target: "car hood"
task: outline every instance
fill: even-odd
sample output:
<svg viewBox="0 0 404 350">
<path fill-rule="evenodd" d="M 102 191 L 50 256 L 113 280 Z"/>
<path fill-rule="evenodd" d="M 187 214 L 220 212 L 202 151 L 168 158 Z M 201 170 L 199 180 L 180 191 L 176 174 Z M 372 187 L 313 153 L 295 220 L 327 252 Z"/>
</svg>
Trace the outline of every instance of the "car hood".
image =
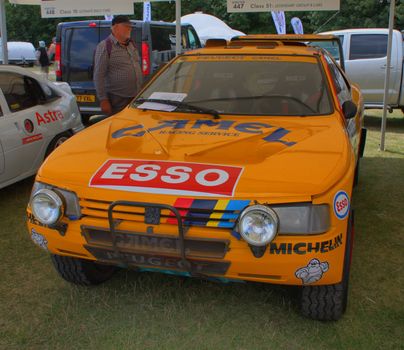
<svg viewBox="0 0 404 350">
<path fill-rule="evenodd" d="M 105 120 L 83 131 L 66 142 L 47 159 L 38 174 L 45 181 L 85 186 L 107 160 L 149 160 L 165 162 L 178 162 L 219 165 L 236 167 L 242 170 L 232 194 L 236 198 L 282 197 L 284 201 L 311 200 L 312 196 L 323 193 L 333 186 L 347 171 L 352 155 L 346 133 L 342 125 L 343 121 L 336 115 L 316 117 L 296 117 L 228 116 L 217 119 L 207 115 L 148 111 L 141 111 L 129 108 L 115 116 Z"/>
</svg>

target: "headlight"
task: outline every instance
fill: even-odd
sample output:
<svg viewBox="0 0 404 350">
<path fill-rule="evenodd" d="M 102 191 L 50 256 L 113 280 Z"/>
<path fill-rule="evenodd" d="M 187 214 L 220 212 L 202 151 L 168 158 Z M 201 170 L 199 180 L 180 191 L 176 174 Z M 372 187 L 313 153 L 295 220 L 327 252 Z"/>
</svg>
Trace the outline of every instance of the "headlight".
<svg viewBox="0 0 404 350">
<path fill-rule="evenodd" d="M 239 231 L 242 237 L 250 244 L 254 246 L 264 246 L 271 242 L 276 236 L 278 228 L 278 218 L 274 211 L 266 206 L 262 205 L 254 205 L 245 209 L 240 216 L 239 227 Z"/>
<path fill-rule="evenodd" d="M 50 190 L 54 193 L 56 189 L 57 194 L 63 198 L 63 202 L 65 207 L 65 211 L 64 214 L 71 220 L 78 220 L 81 216 L 81 212 L 79 202 L 77 195 L 73 192 L 68 190 L 56 187 L 46 184 L 39 182 L 35 182 L 31 193 L 31 197 L 30 201 L 31 203 L 34 196 L 39 190 L 46 189 Z"/>
<path fill-rule="evenodd" d="M 58 222 L 63 214 L 63 204 L 62 200 L 57 193 L 51 190 L 47 189 L 40 189 L 32 197 L 30 205 L 34 216 L 38 220 L 45 225 L 52 225 Z"/>
</svg>

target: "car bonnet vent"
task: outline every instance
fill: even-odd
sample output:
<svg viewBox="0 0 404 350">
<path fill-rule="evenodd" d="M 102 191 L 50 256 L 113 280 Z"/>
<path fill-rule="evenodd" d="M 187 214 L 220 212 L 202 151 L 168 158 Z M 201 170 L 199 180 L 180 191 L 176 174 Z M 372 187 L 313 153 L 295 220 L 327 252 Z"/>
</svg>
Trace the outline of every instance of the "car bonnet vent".
<svg viewBox="0 0 404 350">
<path fill-rule="evenodd" d="M 272 41 L 252 40 L 233 40 L 227 45 L 232 48 L 235 47 L 247 47 L 245 46 L 252 47 L 263 48 L 268 49 L 272 49 L 281 45 L 283 44 L 281 43 L 276 41 Z"/>
<path fill-rule="evenodd" d="M 220 47 L 225 47 L 227 45 L 227 41 L 224 39 L 208 39 L 205 44 L 205 48 Z"/>
</svg>

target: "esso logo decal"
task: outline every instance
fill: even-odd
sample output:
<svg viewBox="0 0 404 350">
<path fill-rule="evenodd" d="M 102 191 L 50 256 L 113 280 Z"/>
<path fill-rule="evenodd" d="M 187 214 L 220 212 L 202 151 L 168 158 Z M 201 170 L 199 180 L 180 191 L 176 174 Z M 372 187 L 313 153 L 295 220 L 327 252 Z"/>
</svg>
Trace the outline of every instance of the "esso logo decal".
<svg viewBox="0 0 404 350">
<path fill-rule="evenodd" d="M 346 192 L 344 191 L 340 191 L 335 195 L 334 200 L 334 211 L 336 216 L 341 220 L 346 218 L 349 212 L 350 206 L 349 198 Z"/>
<path fill-rule="evenodd" d="M 132 160 L 107 160 L 90 180 L 90 187 L 99 187 L 134 192 L 169 194 L 216 196 L 233 196 L 235 188 L 243 169 L 240 167 L 210 164 L 163 161 Z"/>
</svg>

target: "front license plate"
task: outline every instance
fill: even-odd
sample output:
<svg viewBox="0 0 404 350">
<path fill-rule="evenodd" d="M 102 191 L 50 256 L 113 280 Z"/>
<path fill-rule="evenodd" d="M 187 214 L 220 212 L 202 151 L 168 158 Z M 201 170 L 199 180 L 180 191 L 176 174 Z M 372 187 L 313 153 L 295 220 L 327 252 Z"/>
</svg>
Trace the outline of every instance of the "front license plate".
<svg viewBox="0 0 404 350">
<path fill-rule="evenodd" d="M 96 101 L 95 95 L 76 95 L 77 102 L 91 103 Z"/>
<path fill-rule="evenodd" d="M 146 254 L 126 252 L 120 252 L 118 256 L 115 252 L 108 249 L 105 249 L 98 247 L 85 246 L 87 250 L 99 260 L 104 261 L 111 261 L 118 262 L 122 261 L 130 265 L 150 267 L 178 270 L 183 270 L 182 262 L 179 257 L 169 257 L 150 254 Z M 210 261 L 204 260 L 188 259 L 194 272 L 201 273 L 221 275 L 225 275 L 231 263 L 227 261 Z"/>
</svg>

